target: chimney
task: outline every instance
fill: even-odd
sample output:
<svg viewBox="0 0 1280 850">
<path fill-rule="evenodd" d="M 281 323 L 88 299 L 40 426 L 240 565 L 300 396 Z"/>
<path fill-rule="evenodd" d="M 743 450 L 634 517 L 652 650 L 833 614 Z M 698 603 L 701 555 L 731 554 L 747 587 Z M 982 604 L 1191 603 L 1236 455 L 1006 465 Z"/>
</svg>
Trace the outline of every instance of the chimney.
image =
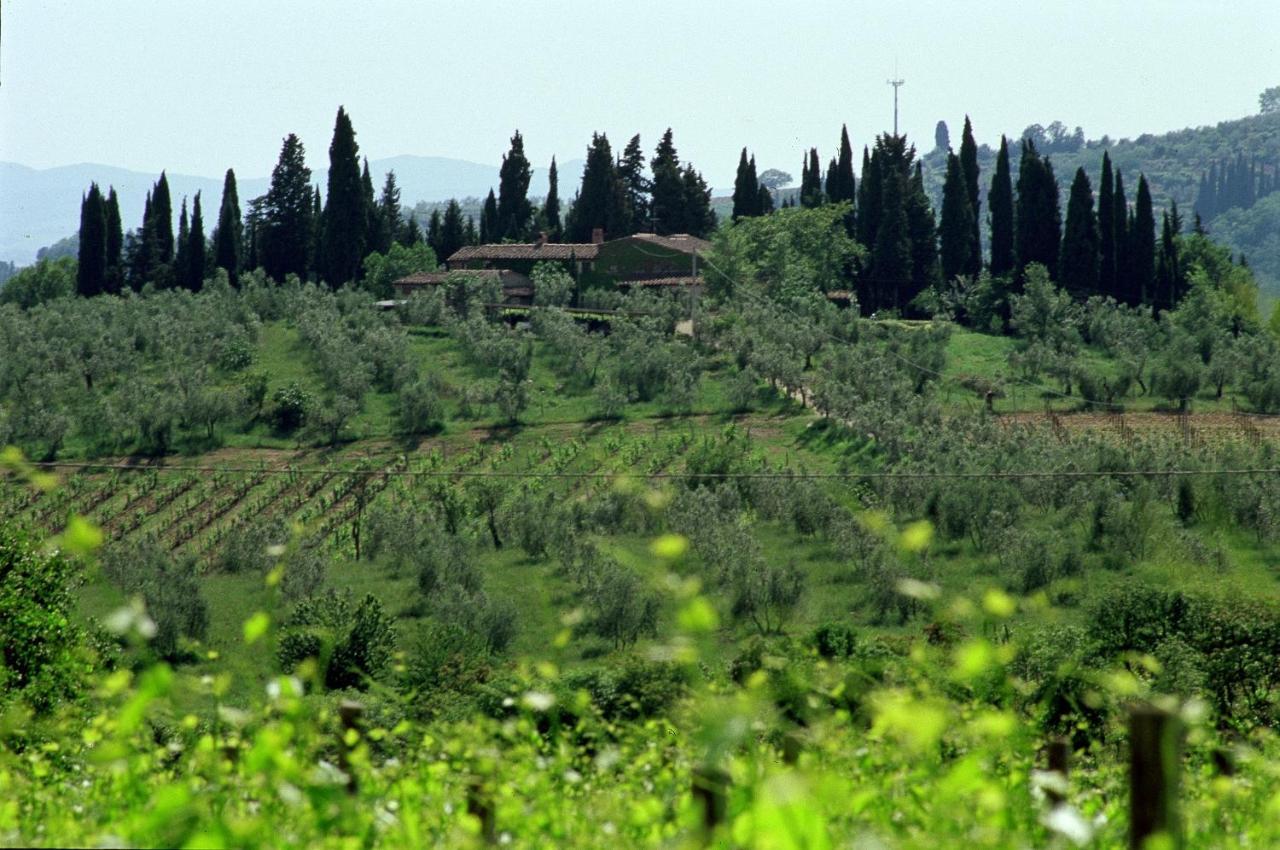
<svg viewBox="0 0 1280 850">
<path fill-rule="evenodd" d="M 541 247 L 546 244 L 547 240 L 547 235 L 546 231 L 540 231 L 535 241 L 535 247 Z"/>
<path fill-rule="evenodd" d="M 592 244 L 602 244 L 604 241 L 604 232 L 602 227 L 595 227 L 592 231 L 592 236 L 591 240 Z"/>
</svg>

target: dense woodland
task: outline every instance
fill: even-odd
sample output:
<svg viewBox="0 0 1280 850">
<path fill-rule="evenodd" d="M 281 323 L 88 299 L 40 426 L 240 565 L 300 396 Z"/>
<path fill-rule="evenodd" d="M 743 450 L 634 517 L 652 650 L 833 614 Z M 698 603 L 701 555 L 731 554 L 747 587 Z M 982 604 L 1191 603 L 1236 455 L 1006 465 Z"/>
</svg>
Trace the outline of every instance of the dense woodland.
<svg viewBox="0 0 1280 850">
<path fill-rule="evenodd" d="M 1158 214 L 1148 182 L 1103 162 L 1097 178 L 1078 168 L 1063 210 L 1053 158 L 1033 139 L 1003 144 L 987 177 L 967 126 L 934 212 L 919 157 L 906 138 L 883 135 L 856 161 L 847 133 L 825 171 L 815 149 L 806 156 L 798 202 L 773 207 L 772 181 L 743 150 L 732 216 L 713 221 L 697 171 L 679 161 L 669 132 L 646 169 L 638 137 L 617 157 L 597 134 L 573 202 L 531 204 L 522 138 L 514 136 L 490 214 L 472 228 L 457 213 L 423 229 L 401 213 L 392 178 L 376 201 L 345 113 L 338 112 L 326 195 L 310 184 L 296 137 L 286 138 L 271 189 L 241 221 L 232 174 L 207 239 L 202 198 L 174 209 L 162 175 L 141 228 L 125 234 L 111 190 L 88 189 L 78 254 L 24 268 L 0 290 L 0 440 L 6 444 L 0 539 L 0 841 L 18 844 L 181 846 L 584 846 L 832 847 L 865 842 L 891 847 L 1119 846 L 1129 826 L 1128 716 L 1141 705 L 1186 728 L 1175 838 L 1195 847 L 1274 844 L 1280 635 L 1280 499 L 1272 418 L 1280 409 L 1280 329 L 1260 316 L 1252 271 L 1172 205 Z M 701 298 L 585 286 L 555 263 L 535 268 L 533 306 L 499 306 L 498 284 L 462 274 L 389 310 L 377 306 L 399 274 L 430 268 L 459 239 L 581 238 L 598 226 L 611 235 L 650 229 L 710 234 Z M 1070 776 L 1042 769 L 1048 744 L 1070 753 Z M 1213 438 L 1196 414 L 1234 427 Z"/>
</svg>

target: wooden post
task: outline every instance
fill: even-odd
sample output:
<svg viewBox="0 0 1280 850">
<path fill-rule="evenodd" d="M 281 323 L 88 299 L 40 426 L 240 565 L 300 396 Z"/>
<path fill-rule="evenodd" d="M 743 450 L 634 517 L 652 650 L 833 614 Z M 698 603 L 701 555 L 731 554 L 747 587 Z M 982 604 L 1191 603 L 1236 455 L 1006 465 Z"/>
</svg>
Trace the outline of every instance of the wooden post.
<svg viewBox="0 0 1280 850">
<path fill-rule="evenodd" d="M 1069 768 L 1070 746 L 1067 740 L 1059 737 L 1051 740 L 1046 747 L 1047 771 L 1060 774 L 1065 782 L 1069 774 Z M 1045 793 L 1052 809 L 1066 802 L 1066 794 L 1050 787 Z"/>
<path fill-rule="evenodd" d="M 495 844 L 497 840 L 495 814 L 492 802 L 481 780 L 477 777 L 472 777 L 468 783 L 466 803 L 468 813 L 479 820 L 481 827 L 481 836 L 486 844 Z"/>
<path fill-rule="evenodd" d="M 706 765 L 696 766 L 693 772 L 691 789 L 693 798 L 702 808 L 703 817 L 702 821 L 704 838 L 709 838 L 714 832 L 717 826 L 724 822 L 727 816 L 727 795 L 729 778 L 726 772 L 719 768 Z"/>
<path fill-rule="evenodd" d="M 782 743 L 782 757 L 785 764 L 790 765 L 794 765 L 798 763 L 801 754 L 804 748 L 804 740 L 798 730 L 792 730 L 785 734 Z"/>
<path fill-rule="evenodd" d="M 1182 731 L 1178 718 L 1166 711 L 1149 706 L 1141 706 L 1131 710 L 1129 720 L 1130 770 L 1130 804 L 1129 847 L 1133 850 L 1141 850 L 1148 839 L 1160 833 L 1172 840 L 1171 847 L 1180 850 L 1184 847 L 1178 804 L 1178 784 L 1180 764 Z"/>
<path fill-rule="evenodd" d="M 341 769 L 347 774 L 347 790 L 351 795 L 358 791 L 358 782 L 348 756 L 355 745 L 347 743 L 347 733 L 351 731 L 359 732 L 359 725 L 363 712 L 362 704 L 345 699 L 339 706 L 338 713 L 342 730 L 342 737 L 339 748 L 339 760 Z"/>
</svg>

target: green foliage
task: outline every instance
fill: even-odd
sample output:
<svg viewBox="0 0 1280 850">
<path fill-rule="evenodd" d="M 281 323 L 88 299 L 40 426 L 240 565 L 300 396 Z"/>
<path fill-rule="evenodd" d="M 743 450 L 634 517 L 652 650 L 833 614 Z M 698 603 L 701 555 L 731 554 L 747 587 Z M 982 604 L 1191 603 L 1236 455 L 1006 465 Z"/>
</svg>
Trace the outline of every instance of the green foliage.
<svg viewBox="0 0 1280 850">
<path fill-rule="evenodd" d="M 375 596 L 367 595 L 358 601 L 350 592 L 343 593 L 330 589 L 325 593 L 305 598 L 296 605 L 284 621 L 278 649 L 278 660 L 283 669 L 290 672 L 306 659 L 315 659 L 318 665 L 318 680 L 331 689 L 354 688 L 362 689 L 386 671 L 395 642 L 394 624 Z"/>
<path fill-rule="evenodd" d="M 374 252 L 365 256 L 363 262 L 363 286 L 380 299 L 389 299 L 396 296 L 392 285 L 396 280 L 416 272 L 427 272 L 435 270 L 437 263 L 437 258 L 432 250 L 426 243 L 420 242 L 407 246 L 393 241 L 386 254 Z"/>
<path fill-rule="evenodd" d="M 0 289 L 0 304 L 12 304 L 25 309 L 69 296 L 76 290 L 77 263 L 73 257 L 62 257 L 57 259 L 45 259 L 20 270 L 6 281 Z"/>
<path fill-rule="evenodd" d="M 845 232 L 843 220 L 849 209 L 836 203 L 812 209 L 787 209 L 768 216 L 752 217 L 720 230 L 716 236 L 709 283 L 713 292 L 728 294 L 736 281 L 751 281 L 772 297 L 786 300 L 812 292 L 826 292 L 847 287 L 849 267 L 863 258 L 865 252 Z"/>
<path fill-rule="evenodd" d="M 200 586 L 198 564 L 190 557 L 175 558 L 163 548 L 154 544 L 141 544 L 108 548 L 104 554 L 102 568 L 105 575 L 126 594 L 140 596 L 143 600 L 147 614 L 154 623 L 154 635 L 150 637 L 150 647 L 161 659 L 178 660 L 186 656 L 185 640 L 204 640 L 209 626 L 209 608 Z"/>
</svg>

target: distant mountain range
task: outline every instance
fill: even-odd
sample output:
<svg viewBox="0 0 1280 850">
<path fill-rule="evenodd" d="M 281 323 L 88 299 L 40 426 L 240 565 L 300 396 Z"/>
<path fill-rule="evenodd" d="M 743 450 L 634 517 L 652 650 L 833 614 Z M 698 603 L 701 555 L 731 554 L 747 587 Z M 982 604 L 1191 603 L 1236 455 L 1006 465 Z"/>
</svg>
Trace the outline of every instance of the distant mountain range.
<svg viewBox="0 0 1280 850">
<path fill-rule="evenodd" d="M 78 231 L 80 200 L 92 181 L 104 190 L 113 185 L 120 199 L 121 213 L 126 230 L 140 225 L 146 195 L 160 174 L 135 171 L 102 164 L 88 163 L 39 170 L 14 163 L 0 162 L 0 261 L 11 261 L 23 265 L 33 262 L 38 250 Z M 395 170 L 403 205 L 411 209 L 418 201 L 435 202 L 451 198 L 482 197 L 498 185 L 499 167 L 444 157 L 403 155 L 369 162 L 376 192 L 380 190 L 387 171 Z M 183 197 L 190 199 L 201 191 L 206 228 L 212 229 L 221 199 L 223 178 L 168 173 L 174 203 L 175 221 Z M 242 204 L 266 192 L 270 178 L 237 175 L 238 193 Z M 570 160 L 560 164 L 561 195 L 570 197 L 582 170 L 583 160 Z M 547 190 L 547 169 L 534 168 L 529 195 L 543 197 Z M 323 189 L 327 181 L 327 169 L 313 172 L 312 181 Z"/>
</svg>

